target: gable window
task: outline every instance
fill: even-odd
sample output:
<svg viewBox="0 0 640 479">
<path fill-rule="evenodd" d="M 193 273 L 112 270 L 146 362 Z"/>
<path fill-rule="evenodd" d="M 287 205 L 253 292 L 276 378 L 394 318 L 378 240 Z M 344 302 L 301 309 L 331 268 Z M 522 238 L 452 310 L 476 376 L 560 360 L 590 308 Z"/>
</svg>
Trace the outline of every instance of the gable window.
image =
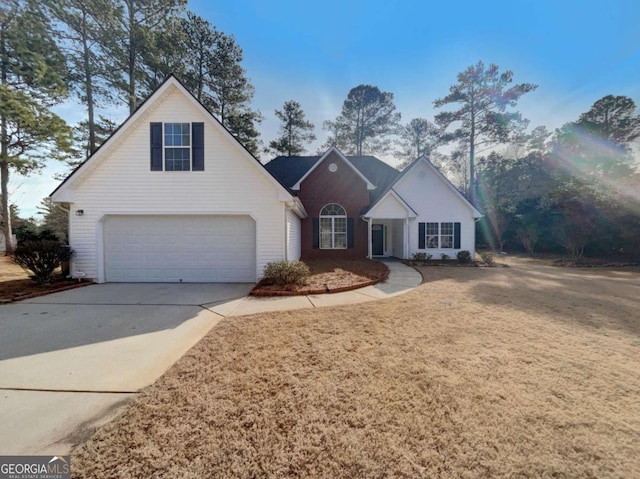
<svg viewBox="0 0 640 479">
<path fill-rule="evenodd" d="M 191 125 L 188 123 L 164 123 L 164 145 L 165 171 L 189 171 L 191 160 L 191 135 L 190 130 Z"/>
<path fill-rule="evenodd" d="M 151 130 L 151 171 L 204 171 L 204 122 L 184 123 L 165 123 L 155 122 L 150 124 Z"/>
<path fill-rule="evenodd" d="M 419 223 L 419 249 L 460 249 L 460 223 L 456 222 L 427 222 L 425 223 Z"/>
<path fill-rule="evenodd" d="M 334 203 L 330 203 L 323 207 L 320 212 L 319 225 L 319 244 L 321 249 L 347 249 L 347 220 L 346 211 L 341 205 Z"/>
</svg>

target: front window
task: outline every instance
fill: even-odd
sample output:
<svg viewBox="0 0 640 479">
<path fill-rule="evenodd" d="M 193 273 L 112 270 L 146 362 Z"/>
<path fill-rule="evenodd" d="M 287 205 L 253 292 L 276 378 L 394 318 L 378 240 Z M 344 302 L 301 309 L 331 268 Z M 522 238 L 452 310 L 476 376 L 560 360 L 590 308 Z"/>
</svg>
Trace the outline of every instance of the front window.
<svg viewBox="0 0 640 479">
<path fill-rule="evenodd" d="M 430 249 L 452 249 L 454 246 L 454 222 L 448 222 L 439 223 L 435 222 L 428 222 L 426 225 L 426 247 Z"/>
<path fill-rule="evenodd" d="M 453 223 L 449 222 L 445 223 L 440 223 L 440 247 L 444 249 L 449 249 L 453 248 L 453 244 L 454 230 Z"/>
<path fill-rule="evenodd" d="M 165 165 L 165 171 L 189 171 L 191 160 L 191 144 L 190 123 L 164 123 L 164 143 Z"/>
<path fill-rule="evenodd" d="M 340 204 L 331 203 L 322 208 L 319 221 L 320 249 L 347 249 L 347 218 L 345 209 Z"/>
<path fill-rule="evenodd" d="M 426 240 L 427 248 L 432 248 L 437 249 L 439 246 L 439 223 L 435 223 L 429 222 L 431 223 L 426 223 Z"/>
</svg>

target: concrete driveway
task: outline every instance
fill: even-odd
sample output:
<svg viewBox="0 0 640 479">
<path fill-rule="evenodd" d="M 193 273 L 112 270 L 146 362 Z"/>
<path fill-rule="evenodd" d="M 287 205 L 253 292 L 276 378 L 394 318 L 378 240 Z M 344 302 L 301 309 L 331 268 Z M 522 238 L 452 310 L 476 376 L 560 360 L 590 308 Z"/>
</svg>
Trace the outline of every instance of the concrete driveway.
<svg viewBox="0 0 640 479">
<path fill-rule="evenodd" d="M 347 292 L 323 295 L 262 298 L 247 297 L 252 284 L 110 284 L 94 285 L 6 305 L 0 305 L 0 455 L 39 454 L 64 455 L 94 432 L 95 428 L 107 422 L 119 413 L 124 404 L 142 388 L 151 384 L 224 317 L 257 313 L 360 303 L 382 299 L 407 292 L 420 284 L 422 276 L 399 261 L 384 261 L 390 271 L 388 279 L 383 283 Z"/>
<path fill-rule="evenodd" d="M 78 437 L 67 437 L 70 431 L 87 430 L 88 434 L 96 425 L 109 419 L 120 405 L 140 389 L 151 384 L 216 324 L 223 316 L 210 310 L 247 295 L 253 284 L 105 284 L 85 287 L 11 304 L 0 306 L 0 450 L 0 454 L 42 454 L 67 452 L 69 444 L 77 442 Z"/>
</svg>

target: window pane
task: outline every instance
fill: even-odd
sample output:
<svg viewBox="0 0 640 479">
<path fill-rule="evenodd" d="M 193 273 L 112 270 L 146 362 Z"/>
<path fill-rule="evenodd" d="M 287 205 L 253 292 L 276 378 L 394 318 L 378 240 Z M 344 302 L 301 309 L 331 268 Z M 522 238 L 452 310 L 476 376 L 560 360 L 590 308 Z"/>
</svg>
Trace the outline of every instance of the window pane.
<svg viewBox="0 0 640 479">
<path fill-rule="evenodd" d="M 445 223 L 441 223 L 440 227 L 441 229 L 440 247 L 444 249 L 448 249 L 453 248 L 453 222 L 447 222 Z"/>
<path fill-rule="evenodd" d="M 165 171 L 190 171 L 190 148 L 165 148 Z"/>
<path fill-rule="evenodd" d="M 190 123 L 164 123 L 165 134 L 164 136 L 165 146 L 190 146 Z"/>
<path fill-rule="evenodd" d="M 331 240 L 332 236 L 330 232 L 322 232 L 320 235 L 320 247 L 324 249 L 327 249 L 332 248 Z"/>
<path fill-rule="evenodd" d="M 335 233 L 334 238 L 334 248 L 338 248 L 343 249 L 347 247 L 347 237 L 346 233 Z"/>
<path fill-rule="evenodd" d="M 346 218 L 343 218 L 337 217 L 335 218 L 334 219 L 334 231 L 337 233 L 346 233 L 347 229 L 347 222 Z"/>
<path fill-rule="evenodd" d="M 433 222 L 427 222 L 426 225 L 426 248 L 439 248 L 439 223 Z"/>
<path fill-rule="evenodd" d="M 320 216 L 338 216 L 342 215 L 343 216 L 347 214 L 345 210 L 340 204 L 332 203 L 325 206 L 320 212 Z"/>
</svg>

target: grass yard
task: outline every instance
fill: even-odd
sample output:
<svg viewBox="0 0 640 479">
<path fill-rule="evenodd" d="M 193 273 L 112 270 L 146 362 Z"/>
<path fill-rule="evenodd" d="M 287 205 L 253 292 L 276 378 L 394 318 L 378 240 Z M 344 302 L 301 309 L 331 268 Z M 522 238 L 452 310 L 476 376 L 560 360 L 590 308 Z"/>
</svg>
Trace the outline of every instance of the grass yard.
<svg viewBox="0 0 640 479">
<path fill-rule="evenodd" d="M 258 315 L 224 320 L 155 384 L 142 392 L 123 416 L 104 427 L 72 454 L 74 476 L 91 478 L 310 477 L 326 478 L 417 477 L 462 478 L 487 477 L 640 478 L 640 269 L 618 270 L 559 268 L 537 261 L 510 258 L 511 268 L 423 268 L 425 283 L 407 295 L 362 305 Z"/>
</svg>

